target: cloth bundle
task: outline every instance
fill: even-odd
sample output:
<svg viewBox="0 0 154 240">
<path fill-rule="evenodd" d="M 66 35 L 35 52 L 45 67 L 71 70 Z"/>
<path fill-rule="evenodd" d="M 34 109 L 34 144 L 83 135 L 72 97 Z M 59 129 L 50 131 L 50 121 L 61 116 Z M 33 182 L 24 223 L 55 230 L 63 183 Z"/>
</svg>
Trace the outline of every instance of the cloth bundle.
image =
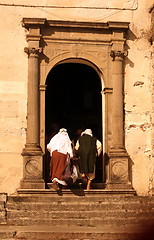
<svg viewBox="0 0 154 240">
<path fill-rule="evenodd" d="M 69 185 L 74 183 L 78 178 L 78 173 L 77 168 L 70 159 L 69 154 L 67 157 L 66 165 L 63 175 L 63 181 L 64 181 Z"/>
</svg>

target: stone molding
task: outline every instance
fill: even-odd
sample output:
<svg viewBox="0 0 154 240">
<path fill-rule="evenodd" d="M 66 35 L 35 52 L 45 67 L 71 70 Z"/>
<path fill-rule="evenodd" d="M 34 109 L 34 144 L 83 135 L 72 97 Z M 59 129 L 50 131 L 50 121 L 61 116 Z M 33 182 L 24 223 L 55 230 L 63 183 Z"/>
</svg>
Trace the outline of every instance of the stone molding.
<svg viewBox="0 0 154 240">
<path fill-rule="evenodd" d="M 23 18 L 22 22 L 22 26 L 28 28 L 28 29 L 32 27 L 30 26 L 36 26 L 38 27 L 44 25 L 44 26 L 57 27 L 82 28 L 99 29 L 119 29 L 125 31 L 129 28 L 129 22 L 119 22 L 115 21 L 101 22 L 89 22 L 71 21 L 51 20 L 47 20 L 46 18 Z"/>
<path fill-rule="evenodd" d="M 48 85 L 40 85 L 39 88 L 40 91 L 46 91 L 46 86 Z"/>
<path fill-rule="evenodd" d="M 100 93 L 103 94 L 112 94 L 113 92 L 113 88 L 104 88 L 102 92 Z"/>
</svg>

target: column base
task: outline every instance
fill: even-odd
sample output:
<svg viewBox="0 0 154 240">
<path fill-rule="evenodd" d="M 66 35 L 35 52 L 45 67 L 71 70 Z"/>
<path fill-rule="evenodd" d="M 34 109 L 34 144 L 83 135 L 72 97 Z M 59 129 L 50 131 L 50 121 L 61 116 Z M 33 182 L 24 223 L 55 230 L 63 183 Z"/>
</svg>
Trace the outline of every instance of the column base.
<svg viewBox="0 0 154 240">
<path fill-rule="evenodd" d="M 106 182 L 106 189 L 118 189 L 122 190 L 123 189 L 128 190 L 133 189 L 131 183 L 129 182 L 124 183 L 120 182 L 115 182 L 111 181 L 113 182 Z"/>
<path fill-rule="evenodd" d="M 126 151 L 125 148 L 112 148 L 109 154 L 109 178 L 107 182 L 106 183 L 106 188 L 108 189 L 133 190 L 132 185 L 129 178 L 129 156 Z"/>
<path fill-rule="evenodd" d="M 127 183 L 113 183 L 107 182 L 106 185 L 106 190 L 113 191 L 111 192 L 116 192 L 118 194 L 127 195 L 125 194 L 130 195 L 136 195 L 136 192 L 133 188 L 131 184 Z"/>
<path fill-rule="evenodd" d="M 43 153 L 40 147 L 38 146 L 36 146 L 26 145 L 25 148 L 22 153 L 23 157 L 23 179 L 21 180 L 20 187 L 23 189 L 45 189 L 45 183 L 42 176 L 43 176 Z"/>
<path fill-rule="evenodd" d="M 20 188 L 23 189 L 45 189 L 45 183 L 43 179 L 33 179 L 35 180 L 31 179 L 23 179 L 22 181 L 21 179 Z"/>
</svg>

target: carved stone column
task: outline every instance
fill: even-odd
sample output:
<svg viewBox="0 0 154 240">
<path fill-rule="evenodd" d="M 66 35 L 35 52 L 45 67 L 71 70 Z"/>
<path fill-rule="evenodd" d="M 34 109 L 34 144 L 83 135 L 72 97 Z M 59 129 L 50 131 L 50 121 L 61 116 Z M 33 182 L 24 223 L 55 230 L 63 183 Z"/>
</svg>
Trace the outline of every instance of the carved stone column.
<svg viewBox="0 0 154 240">
<path fill-rule="evenodd" d="M 40 146 L 40 125 L 39 118 L 40 112 L 39 89 L 39 55 L 41 51 L 42 53 L 42 49 L 33 47 L 29 48 L 25 48 L 24 50 L 28 55 L 28 94 L 27 117 L 27 128 L 26 143 L 25 148 L 24 148 L 22 153 L 24 161 L 23 172 L 23 178 L 21 182 L 21 188 L 29 189 L 29 188 L 33 189 L 37 188 L 35 189 L 45 188 L 45 186 L 43 178 L 43 163 L 42 165 L 43 158 L 43 154 L 42 150 Z"/>
<path fill-rule="evenodd" d="M 126 189 L 131 187 L 131 184 L 129 180 L 129 157 L 124 146 L 124 127 L 123 120 L 124 122 L 123 93 L 123 59 L 126 55 L 126 52 L 122 51 L 111 51 L 111 56 L 113 61 L 112 64 L 112 78 L 113 82 L 112 111 L 112 146 L 109 152 L 109 178 L 107 184 L 107 188 L 119 188 Z"/>
</svg>

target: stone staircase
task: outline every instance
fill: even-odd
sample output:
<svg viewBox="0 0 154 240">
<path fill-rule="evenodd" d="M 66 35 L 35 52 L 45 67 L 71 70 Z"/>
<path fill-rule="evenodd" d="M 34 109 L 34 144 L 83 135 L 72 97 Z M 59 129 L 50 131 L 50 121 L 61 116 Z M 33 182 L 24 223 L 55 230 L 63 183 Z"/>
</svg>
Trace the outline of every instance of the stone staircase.
<svg viewBox="0 0 154 240">
<path fill-rule="evenodd" d="M 89 240 L 94 239 L 111 240 L 137 240 L 152 239 L 151 237 L 154 226 L 154 197 L 139 197 L 129 193 L 124 195 L 120 191 L 114 192 L 105 190 L 95 189 L 88 191 L 81 189 L 67 189 L 56 192 L 50 188 L 45 190 L 19 190 L 16 195 L 8 196 L 4 209 L 2 210 L 6 212 L 0 227 L 0 239 L 11 240 L 15 239 L 22 240 L 67 240 L 65 239 L 76 240 L 82 239 Z"/>
</svg>

